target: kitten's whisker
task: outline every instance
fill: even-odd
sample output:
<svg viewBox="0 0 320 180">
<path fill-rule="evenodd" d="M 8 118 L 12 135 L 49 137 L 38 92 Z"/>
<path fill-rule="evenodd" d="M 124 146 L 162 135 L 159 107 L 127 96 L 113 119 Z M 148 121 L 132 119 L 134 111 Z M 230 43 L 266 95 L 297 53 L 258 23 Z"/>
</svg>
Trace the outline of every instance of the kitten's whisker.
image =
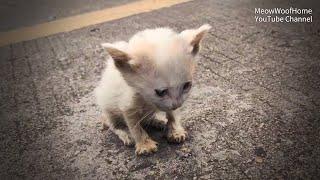
<svg viewBox="0 0 320 180">
<path fill-rule="evenodd" d="M 153 111 L 149 111 L 151 112 L 147 112 L 134 126 L 135 127 L 139 124 L 146 118 L 153 113 Z"/>
<path fill-rule="evenodd" d="M 155 117 L 151 118 L 150 118 L 145 125 L 147 126 L 145 127 L 149 127 L 152 126 L 153 121 L 155 121 Z"/>
</svg>

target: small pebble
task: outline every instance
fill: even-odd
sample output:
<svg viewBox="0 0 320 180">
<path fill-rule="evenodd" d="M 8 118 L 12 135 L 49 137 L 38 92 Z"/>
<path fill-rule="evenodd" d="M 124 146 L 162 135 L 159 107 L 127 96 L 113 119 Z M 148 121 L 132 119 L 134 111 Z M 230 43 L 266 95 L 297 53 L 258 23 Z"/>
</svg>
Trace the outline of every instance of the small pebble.
<svg viewBox="0 0 320 180">
<path fill-rule="evenodd" d="M 255 158 L 255 161 L 258 163 L 262 163 L 263 162 L 263 158 L 258 156 L 258 157 Z"/>
</svg>

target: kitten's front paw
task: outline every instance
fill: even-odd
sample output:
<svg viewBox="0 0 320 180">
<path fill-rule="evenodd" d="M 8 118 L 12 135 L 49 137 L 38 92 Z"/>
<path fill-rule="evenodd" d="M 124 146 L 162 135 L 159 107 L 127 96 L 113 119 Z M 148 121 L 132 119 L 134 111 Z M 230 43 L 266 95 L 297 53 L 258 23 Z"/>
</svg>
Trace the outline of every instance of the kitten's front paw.
<svg viewBox="0 0 320 180">
<path fill-rule="evenodd" d="M 136 145 L 136 149 L 135 153 L 138 155 L 144 155 L 152 153 L 157 151 L 157 142 L 153 141 L 153 140 L 149 138 L 145 140 L 145 141 L 137 143 Z"/>
<path fill-rule="evenodd" d="M 175 129 L 169 130 L 168 135 L 167 133 L 167 138 L 169 142 L 176 143 L 181 143 L 185 141 L 187 137 L 187 132 L 182 128 L 180 129 Z"/>
<path fill-rule="evenodd" d="M 122 142 L 125 144 L 123 145 L 130 146 L 134 145 L 134 142 L 130 136 L 126 134 L 123 135 L 118 137 L 122 140 Z"/>
</svg>

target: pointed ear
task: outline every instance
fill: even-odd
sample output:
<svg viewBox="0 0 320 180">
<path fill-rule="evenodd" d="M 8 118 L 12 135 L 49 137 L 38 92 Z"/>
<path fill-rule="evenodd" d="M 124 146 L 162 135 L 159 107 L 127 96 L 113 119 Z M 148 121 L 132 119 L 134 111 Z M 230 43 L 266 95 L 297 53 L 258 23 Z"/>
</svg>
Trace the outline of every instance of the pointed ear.
<svg viewBox="0 0 320 180">
<path fill-rule="evenodd" d="M 199 51 L 200 49 L 200 43 L 204 36 L 211 28 L 211 26 L 207 24 L 203 25 L 197 29 L 193 29 L 185 30 L 179 34 L 190 44 L 191 48 L 191 51 L 190 49 L 191 54 L 195 56 Z"/>
<path fill-rule="evenodd" d="M 134 65 L 129 62 L 131 59 L 130 55 L 123 51 L 117 48 L 112 44 L 106 43 L 102 43 L 104 44 L 101 44 L 107 51 L 114 61 L 115 66 L 121 71 L 131 72 L 133 69 L 134 67 L 132 66 Z"/>
</svg>

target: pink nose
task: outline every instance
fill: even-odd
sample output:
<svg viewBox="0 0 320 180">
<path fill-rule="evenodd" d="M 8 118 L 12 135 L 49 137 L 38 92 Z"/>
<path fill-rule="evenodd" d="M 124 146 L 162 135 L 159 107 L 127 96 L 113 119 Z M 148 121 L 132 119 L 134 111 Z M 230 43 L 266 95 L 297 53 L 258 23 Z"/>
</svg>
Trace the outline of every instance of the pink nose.
<svg viewBox="0 0 320 180">
<path fill-rule="evenodd" d="M 172 108 L 170 109 L 175 110 L 181 106 L 181 103 L 180 103 L 176 101 L 177 102 L 173 102 L 172 104 Z"/>
</svg>

